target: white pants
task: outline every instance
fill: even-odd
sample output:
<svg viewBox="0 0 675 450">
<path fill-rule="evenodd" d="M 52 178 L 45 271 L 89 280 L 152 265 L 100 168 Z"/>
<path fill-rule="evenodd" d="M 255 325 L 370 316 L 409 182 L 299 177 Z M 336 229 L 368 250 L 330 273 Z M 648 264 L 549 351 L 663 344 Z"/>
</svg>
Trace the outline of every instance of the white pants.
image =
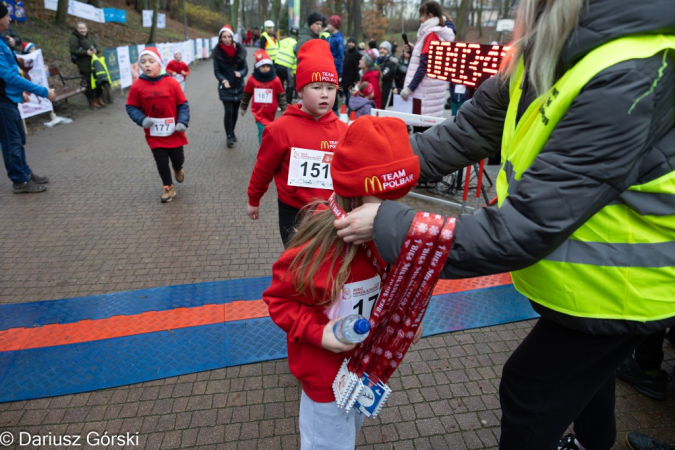
<svg viewBox="0 0 675 450">
<path fill-rule="evenodd" d="M 365 416 L 358 414 L 353 408 L 349 413 L 345 413 L 344 409 L 338 408 L 335 402 L 325 403 L 317 403 L 310 399 L 303 391 L 301 396 L 299 418 L 301 445 L 301 450 L 353 450 L 355 446 L 356 435 L 360 429 Z"/>
</svg>

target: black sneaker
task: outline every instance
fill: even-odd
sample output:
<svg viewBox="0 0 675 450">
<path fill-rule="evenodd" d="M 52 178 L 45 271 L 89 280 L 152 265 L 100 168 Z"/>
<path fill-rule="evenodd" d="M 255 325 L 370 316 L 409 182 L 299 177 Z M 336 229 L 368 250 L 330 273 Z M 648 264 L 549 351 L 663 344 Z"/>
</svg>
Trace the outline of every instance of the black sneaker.
<svg viewBox="0 0 675 450">
<path fill-rule="evenodd" d="M 626 442 L 630 450 L 675 450 L 675 445 L 668 445 L 661 442 L 649 436 L 639 433 L 635 432 L 631 432 L 626 435 Z"/>
<path fill-rule="evenodd" d="M 233 140 L 235 143 L 239 141 L 238 140 L 236 136 L 236 135 L 233 134 L 232 136 Z"/>
<path fill-rule="evenodd" d="M 30 180 L 31 180 L 38 184 L 45 184 L 49 183 L 49 178 L 45 176 L 40 176 L 33 173 L 29 175 Z"/>
<path fill-rule="evenodd" d="M 644 372 L 640 367 L 632 355 L 622 363 L 617 370 L 616 376 L 629 384 L 636 390 L 647 397 L 656 400 L 666 400 L 667 392 L 668 375 L 661 369 L 657 375 L 651 376 Z"/>
<path fill-rule="evenodd" d="M 234 142 L 235 142 L 233 137 L 232 136 L 228 136 L 227 139 L 227 146 L 228 148 L 232 148 L 234 146 Z"/>
<path fill-rule="evenodd" d="M 32 180 L 19 184 L 13 184 L 13 191 L 15 194 L 24 193 L 38 193 L 43 192 L 47 190 L 47 186 L 41 185 Z"/>
<path fill-rule="evenodd" d="M 561 438 L 557 446 L 557 450 L 580 450 L 579 443 L 576 439 L 574 434 L 568 434 Z"/>
</svg>

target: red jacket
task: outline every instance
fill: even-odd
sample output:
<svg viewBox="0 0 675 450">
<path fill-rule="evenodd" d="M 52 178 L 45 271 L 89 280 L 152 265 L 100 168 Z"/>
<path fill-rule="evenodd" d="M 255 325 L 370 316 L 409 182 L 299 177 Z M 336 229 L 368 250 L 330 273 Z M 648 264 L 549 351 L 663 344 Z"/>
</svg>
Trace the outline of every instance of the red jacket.
<svg viewBox="0 0 675 450">
<path fill-rule="evenodd" d="M 252 174 L 248 189 L 249 205 L 255 207 L 260 205 L 260 201 L 267 190 L 270 182 L 274 179 L 277 189 L 279 200 L 286 205 L 299 209 L 307 205 L 316 198 L 327 200 L 332 191 L 328 189 L 308 188 L 287 185 L 290 160 L 290 149 L 294 147 L 311 150 L 333 152 L 339 138 L 347 129 L 347 125 L 338 119 L 336 115 L 330 111 L 318 120 L 301 110 L 301 106 L 297 104 L 288 107 L 283 115 L 265 127 L 260 147 Z"/>
<path fill-rule="evenodd" d="M 127 105 L 141 110 L 144 115 L 151 118 L 173 118 L 177 125 L 179 121 L 177 106 L 185 104 L 187 100 L 178 82 L 170 76 L 166 75 L 150 80 L 143 75 L 134 82 L 130 89 L 127 101 Z M 164 137 L 150 135 L 150 129 L 144 129 L 146 140 L 151 149 L 158 148 L 176 148 L 188 144 L 185 133 L 174 132 L 172 135 Z"/>
<path fill-rule="evenodd" d="M 272 81 L 267 82 L 263 82 L 256 79 L 255 76 L 250 76 L 244 89 L 245 92 L 252 96 L 251 101 L 251 110 L 254 116 L 255 120 L 263 125 L 267 125 L 274 121 L 278 106 L 277 95 L 284 93 L 284 89 L 279 78 L 275 77 Z M 271 103 L 265 103 L 257 102 L 255 91 L 257 89 L 268 89 L 272 90 L 272 94 L 270 97 Z"/>
<path fill-rule="evenodd" d="M 377 69 L 363 73 L 362 82 L 368 82 L 372 85 L 374 89 L 374 93 L 373 100 L 375 103 L 377 108 L 381 110 L 381 98 L 382 96 L 380 84 L 380 71 Z"/>
<path fill-rule="evenodd" d="M 176 73 L 181 74 L 181 71 L 185 71 L 185 77 L 186 79 L 190 72 L 188 65 L 182 61 L 178 62 L 179 61 L 172 60 L 167 64 L 166 68 L 166 72 L 172 75 Z"/>
<path fill-rule="evenodd" d="M 351 356 L 353 351 L 337 354 L 322 348 L 321 343 L 324 328 L 330 318 L 337 318 L 336 313 L 325 305 L 316 305 L 317 298 L 321 298 L 325 291 L 331 289 L 327 284 L 330 261 L 328 257 L 314 278 L 317 297 L 312 297 L 309 291 L 304 295 L 298 295 L 293 287 L 288 269 L 294 257 L 298 254 L 302 247 L 287 249 L 273 266 L 273 276 L 271 285 L 263 294 L 263 300 L 267 303 L 270 316 L 276 325 L 287 333 L 288 364 L 293 375 L 301 382 L 303 391 L 315 402 L 331 402 L 335 400 L 332 388 L 332 384 L 344 359 Z M 372 309 L 382 284 L 378 274 L 367 256 L 365 248 L 361 246 L 350 267 L 350 275 L 345 285 L 357 282 L 367 283 L 372 288 L 363 297 Z M 330 278 L 333 279 L 341 264 L 342 258 L 338 258 Z M 354 307 L 353 313 L 357 313 L 358 302 Z M 340 316 L 347 316 L 344 309 Z"/>
</svg>

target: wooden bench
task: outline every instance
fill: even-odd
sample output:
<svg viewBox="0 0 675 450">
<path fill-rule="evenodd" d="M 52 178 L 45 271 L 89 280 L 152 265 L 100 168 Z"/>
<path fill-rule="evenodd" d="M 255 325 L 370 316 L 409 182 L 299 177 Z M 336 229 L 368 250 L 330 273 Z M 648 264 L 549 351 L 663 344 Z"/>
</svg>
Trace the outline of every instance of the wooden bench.
<svg viewBox="0 0 675 450">
<path fill-rule="evenodd" d="M 74 96 L 85 91 L 87 85 L 83 76 L 69 77 L 64 77 L 59 70 L 58 66 L 54 65 L 54 66 L 49 67 L 49 73 L 50 79 L 56 80 L 57 79 L 61 81 L 61 86 L 51 86 L 55 89 L 56 95 L 56 101 L 65 100 L 70 97 Z M 73 80 L 79 80 L 79 84 L 75 87 L 72 82 L 69 86 L 67 82 Z"/>
</svg>

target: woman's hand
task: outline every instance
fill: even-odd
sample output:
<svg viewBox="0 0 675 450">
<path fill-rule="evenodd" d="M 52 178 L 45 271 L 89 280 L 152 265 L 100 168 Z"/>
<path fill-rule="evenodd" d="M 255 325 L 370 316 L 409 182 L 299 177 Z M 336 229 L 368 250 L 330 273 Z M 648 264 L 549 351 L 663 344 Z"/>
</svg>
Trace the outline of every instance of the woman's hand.
<svg viewBox="0 0 675 450">
<path fill-rule="evenodd" d="M 225 81 L 224 79 L 222 83 L 224 87 L 224 88 L 229 89 L 231 87 L 229 82 L 226 78 Z"/>
<path fill-rule="evenodd" d="M 373 236 L 373 228 L 374 220 L 380 206 L 380 203 L 367 203 L 351 211 L 346 218 L 337 220 L 333 224 L 338 230 L 337 235 L 342 238 L 346 242 L 358 245 L 366 242 L 372 240 Z"/>
<path fill-rule="evenodd" d="M 339 341 L 334 335 L 333 328 L 337 320 L 333 318 L 324 328 L 321 342 L 322 348 L 323 348 L 334 353 L 340 353 L 352 350 L 356 347 L 356 344 L 347 345 Z"/>
<path fill-rule="evenodd" d="M 422 336 L 423 332 L 423 325 L 420 323 L 419 327 L 413 339 L 412 343 L 413 345 L 417 344 L 420 340 Z"/>
<path fill-rule="evenodd" d="M 241 78 L 241 73 L 239 71 L 235 71 L 234 73 L 237 78 Z"/>
<path fill-rule="evenodd" d="M 256 207 L 249 205 L 247 205 L 247 213 L 250 219 L 253 220 L 257 220 L 259 217 L 260 206 Z"/>
</svg>

